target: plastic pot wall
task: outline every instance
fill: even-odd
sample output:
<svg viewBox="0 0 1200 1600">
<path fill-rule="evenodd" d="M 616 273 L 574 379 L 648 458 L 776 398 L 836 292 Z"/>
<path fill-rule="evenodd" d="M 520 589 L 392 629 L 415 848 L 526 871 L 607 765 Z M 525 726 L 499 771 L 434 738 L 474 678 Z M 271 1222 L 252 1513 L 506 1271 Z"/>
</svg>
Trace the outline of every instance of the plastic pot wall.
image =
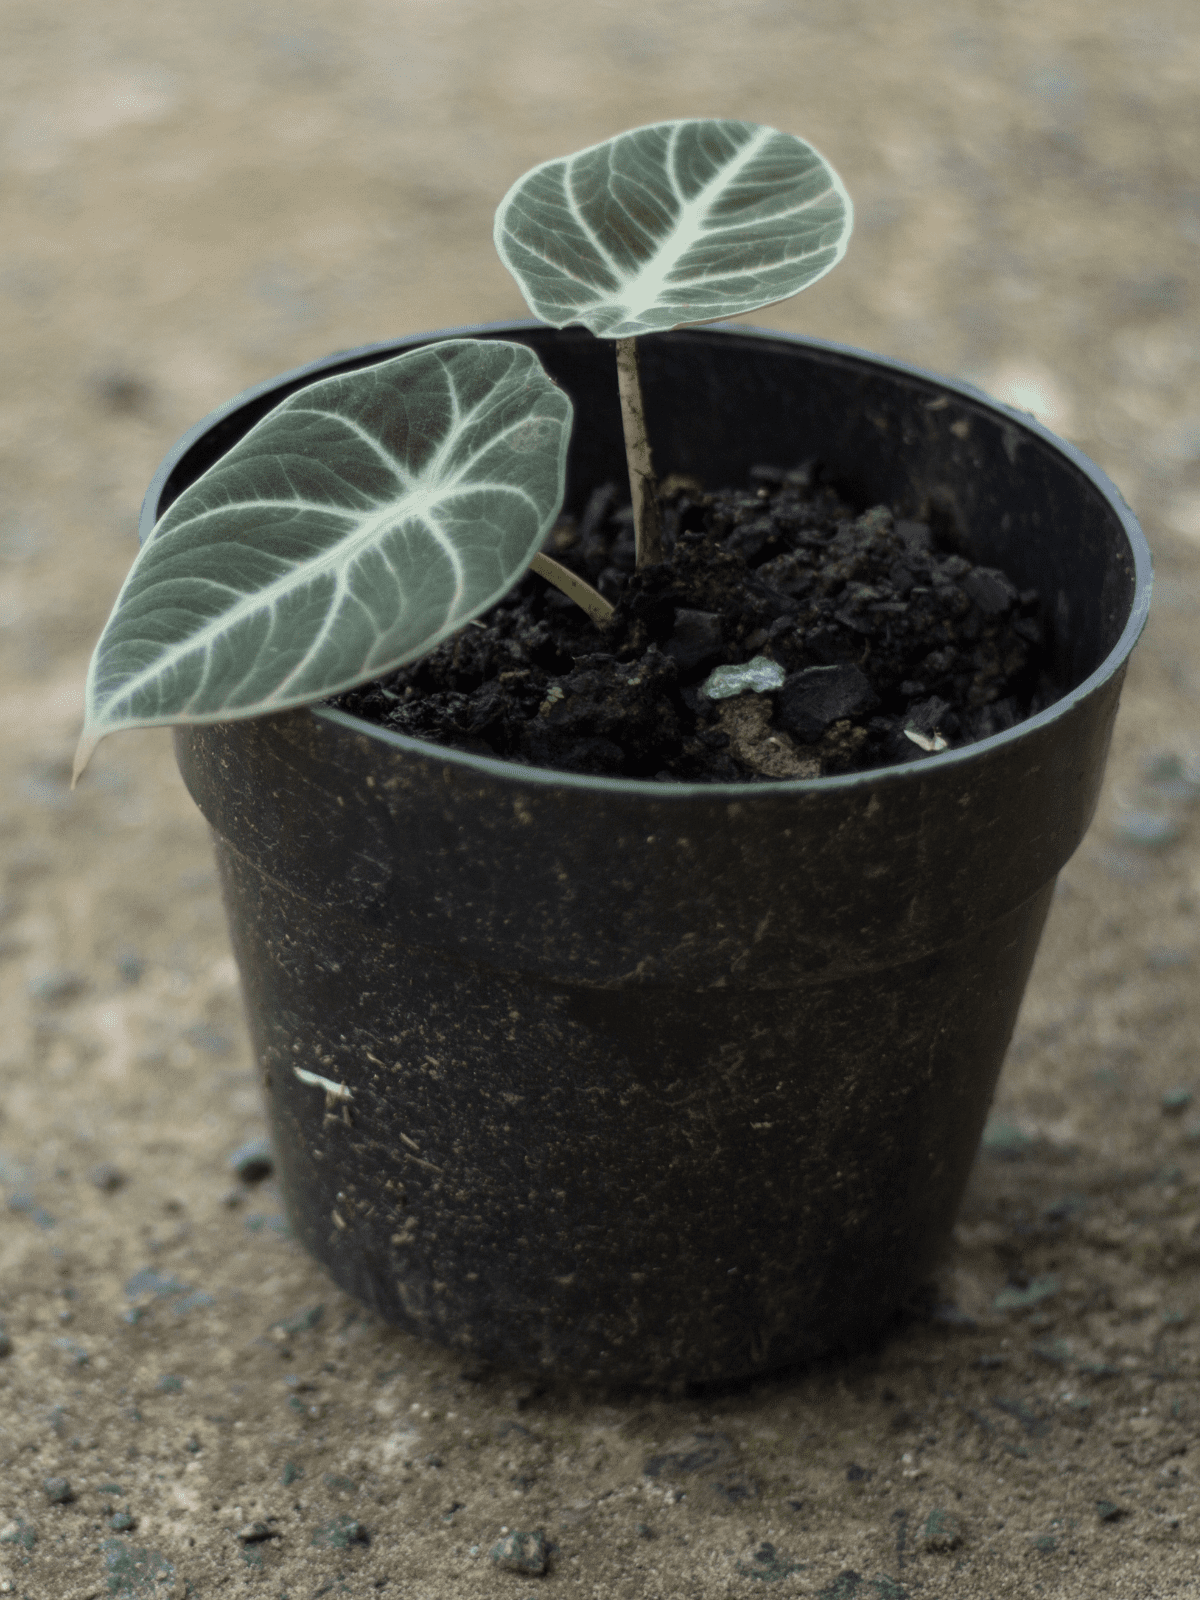
<svg viewBox="0 0 1200 1600">
<path fill-rule="evenodd" d="M 1093 816 L 1125 664 L 1149 605 L 1149 554 L 1114 487 L 1076 451 L 970 388 L 837 346 L 737 328 L 680 331 L 646 340 L 642 363 L 658 468 L 737 484 L 752 464 L 816 458 L 851 499 L 930 519 L 965 552 L 1043 594 L 1063 698 L 1007 734 L 904 767 L 820 781 L 706 787 L 588 778 L 507 765 L 393 735 L 327 709 L 176 731 L 180 771 L 211 826 L 292 1228 L 341 1285 L 390 1321 L 486 1360 L 623 1384 L 731 1380 L 871 1339 L 927 1276 L 944 1245 L 964 1189 L 1058 873 Z M 517 324 L 468 332 L 529 342 L 577 405 L 567 507 L 578 512 L 594 485 L 625 475 L 611 346 L 581 331 Z M 340 355 L 247 394 L 181 440 L 147 496 L 144 533 L 175 495 L 277 401 L 313 378 L 385 358 L 421 339 Z"/>
</svg>

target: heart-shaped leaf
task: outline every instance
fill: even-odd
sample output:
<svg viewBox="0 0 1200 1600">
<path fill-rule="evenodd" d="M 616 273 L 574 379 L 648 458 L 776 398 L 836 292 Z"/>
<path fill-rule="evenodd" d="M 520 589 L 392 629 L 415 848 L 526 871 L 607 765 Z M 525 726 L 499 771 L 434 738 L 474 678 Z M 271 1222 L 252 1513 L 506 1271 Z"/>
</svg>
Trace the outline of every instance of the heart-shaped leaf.
<svg viewBox="0 0 1200 1600">
<path fill-rule="evenodd" d="M 852 225 L 852 203 L 838 176 L 821 155 L 801 138 L 757 124 L 733 120 L 691 119 L 643 126 L 574 154 L 539 164 L 515 183 L 497 209 L 494 234 L 497 249 L 537 317 L 556 327 L 581 322 L 599 337 L 624 338 L 743 313 L 792 296 L 829 271 L 844 254 Z"/>
<path fill-rule="evenodd" d="M 309 386 L 279 404 L 170 506 L 138 554 L 94 653 L 87 680 L 85 725 L 76 759 L 77 775 L 102 736 L 122 728 L 250 717 L 320 700 L 419 657 L 499 599 L 521 576 L 545 539 L 562 503 L 572 406 L 525 345 L 496 341 L 450 340 Z"/>
</svg>

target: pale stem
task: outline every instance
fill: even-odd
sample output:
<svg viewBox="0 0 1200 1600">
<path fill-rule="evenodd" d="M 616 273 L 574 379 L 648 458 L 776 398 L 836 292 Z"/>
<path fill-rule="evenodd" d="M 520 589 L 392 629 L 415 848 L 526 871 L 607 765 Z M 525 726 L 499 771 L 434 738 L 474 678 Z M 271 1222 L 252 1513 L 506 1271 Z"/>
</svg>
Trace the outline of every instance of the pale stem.
<svg viewBox="0 0 1200 1600">
<path fill-rule="evenodd" d="M 636 340 L 631 337 L 616 340 L 617 375 L 634 516 L 637 569 L 661 562 L 663 558 L 661 513 L 646 424 L 639 372 L 639 356 Z"/>
<path fill-rule="evenodd" d="M 611 618 L 614 610 L 612 604 L 581 578 L 543 553 L 534 556 L 531 565 L 532 570 L 557 588 L 588 613 L 599 627 L 604 627 Z"/>
</svg>

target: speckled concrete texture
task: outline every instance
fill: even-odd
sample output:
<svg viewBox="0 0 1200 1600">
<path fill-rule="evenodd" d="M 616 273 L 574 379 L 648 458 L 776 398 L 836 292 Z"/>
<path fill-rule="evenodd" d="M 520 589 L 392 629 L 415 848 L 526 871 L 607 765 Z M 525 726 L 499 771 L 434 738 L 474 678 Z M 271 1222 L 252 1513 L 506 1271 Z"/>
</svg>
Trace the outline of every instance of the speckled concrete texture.
<svg viewBox="0 0 1200 1600">
<path fill-rule="evenodd" d="M 1200 1076 L 1195 989 L 1200 940 L 1200 652 L 1195 627 L 1200 594 L 1200 19 L 1183 0 L 933 4 L 933 0 L 597 0 L 587 7 L 504 0 L 313 0 L 67 7 L 7 0 L 0 7 L 0 699 L 6 736 L 0 758 L 0 1324 L 0 1593 L 46 1600 L 152 1595 L 367 1596 L 713 1600 L 765 1592 L 853 1600 L 925 1595 L 1146 1600 L 1200 1593 Z M 1152 619 L 1129 676 L 1099 817 L 1061 883 L 949 1258 L 920 1304 L 875 1351 L 724 1394 L 604 1396 L 476 1369 L 382 1325 L 334 1287 L 288 1235 L 273 1177 L 240 1178 L 230 1158 L 265 1130 L 207 838 L 161 731 L 108 739 L 73 796 L 67 786 L 87 657 L 131 558 L 137 505 L 160 457 L 186 426 L 248 384 L 343 346 L 523 312 L 489 239 L 494 202 L 525 167 L 642 121 L 693 114 L 745 116 L 803 133 L 832 158 L 857 202 L 859 226 L 844 264 L 801 298 L 755 317 L 971 377 L 1073 438 L 1112 474 L 1145 523 L 1160 573 Z"/>
</svg>

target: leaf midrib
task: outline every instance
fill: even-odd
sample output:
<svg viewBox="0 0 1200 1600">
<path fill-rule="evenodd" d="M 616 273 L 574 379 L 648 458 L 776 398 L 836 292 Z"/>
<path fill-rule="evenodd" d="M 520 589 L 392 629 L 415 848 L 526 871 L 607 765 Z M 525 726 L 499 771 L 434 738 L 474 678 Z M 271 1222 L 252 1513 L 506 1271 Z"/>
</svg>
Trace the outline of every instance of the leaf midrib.
<svg viewBox="0 0 1200 1600">
<path fill-rule="evenodd" d="M 708 207 L 713 193 L 725 188 L 736 179 L 753 157 L 773 136 L 774 130 L 763 126 L 690 200 L 684 199 L 676 171 L 678 145 L 687 123 L 673 127 L 668 146 L 666 165 L 670 172 L 673 191 L 679 202 L 679 211 L 674 225 L 641 269 L 633 275 L 620 268 L 581 213 L 572 182 L 578 156 L 568 162 L 565 188 L 573 217 L 611 268 L 621 287 L 620 301 L 628 318 L 635 318 L 659 302 L 667 277 L 703 230 L 695 220 Z M 603 294 L 593 302 L 597 306 L 613 302 L 617 296 Z"/>
<path fill-rule="evenodd" d="M 710 179 L 691 201 L 684 200 L 675 169 L 678 145 L 688 124 L 681 123 L 672 128 L 667 155 L 673 189 L 681 207 L 675 223 L 643 267 L 635 274 L 622 267 L 584 216 L 572 184 L 577 164 L 588 151 L 566 160 L 563 190 L 572 219 L 617 280 L 617 290 L 596 294 L 587 310 L 619 304 L 627 321 L 634 322 L 666 300 L 668 288 L 679 289 L 682 285 L 721 281 L 738 276 L 738 270 L 710 273 L 669 285 L 668 280 L 682 258 L 701 238 L 737 228 L 737 223 L 703 226 L 695 220 L 709 206 L 713 194 L 733 183 L 757 153 L 775 136 L 776 130 L 765 126 Z M 773 223 L 813 207 L 827 190 L 786 211 L 774 214 Z M 579 284 L 587 281 L 578 273 L 565 272 Z"/>
</svg>

